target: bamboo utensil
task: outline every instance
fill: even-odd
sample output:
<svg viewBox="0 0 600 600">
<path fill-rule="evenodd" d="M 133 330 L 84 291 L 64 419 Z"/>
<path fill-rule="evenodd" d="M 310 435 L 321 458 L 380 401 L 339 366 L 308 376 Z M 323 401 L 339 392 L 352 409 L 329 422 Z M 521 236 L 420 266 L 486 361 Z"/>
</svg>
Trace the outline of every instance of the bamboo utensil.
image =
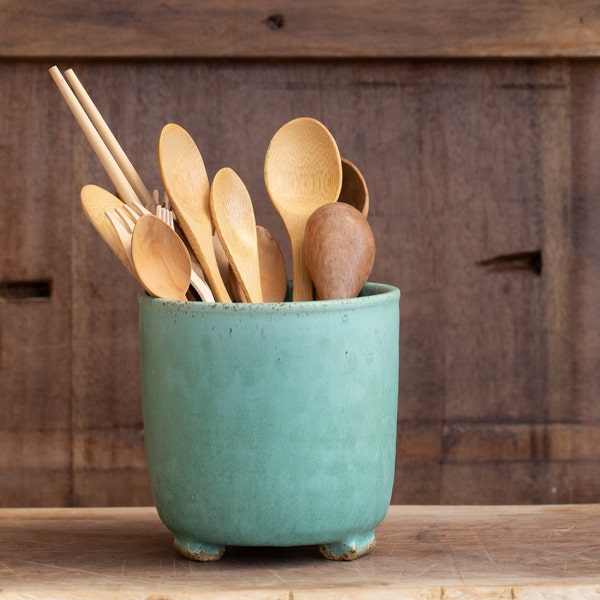
<svg viewBox="0 0 600 600">
<path fill-rule="evenodd" d="M 119 194 L 122 200 L 140 214 L 149 212 L 142 204 L 130 183 L 92 122 L 58 68 L 54 66 L 48 70 L 84 134 Z"/>
<path fill-rule="evenodd" d="M 258 255 L 260 271 L 260 279 L 263 302 L 283 302 L 287 294 L 287 275 L 285 261 L 279 245 L 274 237 L 265 227 L 257 226 Z M 233 298 L 238 302 L 247 302 L 246 298 L 241 287 L 238 283 L 231 267 L 229 277 Z"/>
<path fill-rule="evenodd" d="M 105 212 L 124 206 L 123 202 L 109 192 L 98 186 L 89 184 L 83 187 L 81 191 L 81 201 L 83 210 L 85 215 L 104 241 L 130 273 L 137 279 L 137 275 L 133 266 L 124 248 L 118 235 Z"/>
<path fill-rule="evenodd" d="M 131 239 L 131 251 L 134 265 L 139 278 L 148 292 L 157 297 L 173 300 L 186 301 L 186 294 L 190 284 L 192 271 L 190 258 L 187 250 L 181 239 L 166 223 L 154 215 L 148 214 L 139 218 L 135 225 Z"/>
<path fill-rule="evenodd" d="M 71 86 L 80 103 L 97 131 L 115 160 L 120 169 L 131 186 L 142 204 L 146 207 L 152 206 L 155 201 L 136 170 L 88 93 L 72 69 L 67 69 L 64 74 L 65 78 Z"/>
<path fill-rule="evenodd" d="M 160 135 L 158 156 L 162 179 L 180 225 L 194 253 L 198 259 L 212 291 L 216 299 L 221 302 L 231 302 L 230 297 L 221 277 L 217 263 L 213 246 L 213 226 L 210 211 L 210 185 L 202 157 L 193 139 L 181 126 L 172 123 L 165 125 Z"/>
<path fill-rule="evenodd" d="M 155 215 L 157 216 L 167 223 L 182 239 L 188 250 L 192 264 L 192 268 L 195 274 L 204 282 L 206 282 L 202 269 L 193 251 L 187 242 L 185 235 L 181 229 L 175 221 L 175 214 L 170 208 L 170 201 L 168 200 L 168 196 L 165 192 L 163 200 L 163 205 L 156 203 Z"/>
<path fill-rule="evenodd" d="M 123 208 L 115 207 L 114 209 L 106 211 L 106 215 L 116 232 L 119 238 L 127 256 L 131 264 L 132 269 L 135 271 L 135 266 L 134 268 L 131 247 L 131 240 L 133 228 L 133 224 L 130 225 L 126 216 L 121 212 Z"/>
<path fill-rule="evenodd" d="M 191 284 L 198 294 L 201 300 L 208 302 L 214 302 L 214 297 L 209 287 L 200 274 L 196 271 L 192 253 L 190 256 L 192 267 Z M 156 216 L 165 222 L 172 230 L 176 231 L 174 223 L 173 212 L 163 206 L 158 205 L 156 211 Z M 187 254 L 190 254 L 189 249 Z"/>
<path fill-rule="evenodd" d="M 323 206 L 316 210 L 307 221 L 305 236 L 305 259 L 316 289 L 318 299 L 323 300 L 355 297 L 366 283 L 374 262 L 376 248 L 373 233 L 365 217 L 352 206 L 339 202 Z"/>
<path fill-rule="evenodd" d="M 263 302 L 262 293 L 255 217 L 251 199 L 247 189 L 240 177 L 231 168 L 222 168 L 215 175 L 210 190 L 210 208 L 213 221 L 216 231 L 234 274 L 237 282 L 241 287 L 245 299 L 250 302 Z"/>
<path fill-rule="evenodd" d="M 342 157 L 341 159 L 342 167 L 342 184 L 338 200 L 340 202 L 349 204 L 361 212 L 365 218 L 368 217 L 369 207 L 369 195 L 366 183 L 362 174 L 356 166 L 350 161 Z"/>
<path fill-rule="evenodd" d="M 280 302 L 284 301 L 287 291 L 287 273 L 285 261 L 280 247 L 277 241 L 267 228 L 259 225 L 256 229 L 257 233 L 258 253 L 262 294 L 264 302 Z"/>
<path fill-rule="evenodd" d="M 237 294 L 237 289 L 234 289 L 235 281 L 235 277 L 218 235 L 214 232 L 213 237 L 213 247 L 220 275 L 231 299 L 235 301 L 242 301 Z"/>
<path fill-rule="evenodd" d="M 265 184 L 272 203 L 275 207 L 283 221 L 290 238 L 292 254 L 293 301 L 311 300 L 313 296 L 311 279 L 304 260 L 304 233 L 308 217 L 322 205 L 335 202 L 338 198 L 342 183 L 342 171 L 340 154 L 334 138 L 323 124 L 313 118 L 297 118 L 283 125 L 274 135 L 267 150 L 264 167 Z"/>
<path fill-rule="evenodd" d="M 131 254 L 131 241 L 134 228 L 140 217 L 128 207 L 125 205 L 119 208 L 115 208 L 112 212 L 107 211 L 107 216 L 111 221 L 119 237 L 128 256 L 131 260 L 132 267 L 135 271 Z M 210 289 L 206 283 L 199 274 L 194 271 L 194 265 L 190 255 L 190 259 L 192 264 L 191 285 L 198 294 L 201 300 L 211 302 L 215 300 Z M 157 205 L 157 217 L 160 219 L 179 237 L 175 230 L 172 212 L 167 209 L 159 210 Z M 183 241 L 189 256 L 189 250 Z M 136 271 L 136 276 L 140 279 Z"/>
<path fill-rule="evenodd" d="M 243 183 L 231 169 L 221 169 L 215 178 L 212 192 L 202 157 L 191 136 L 181 126 L 171 123 L 162 128 L 159 144 L 159 165 L 167 196 L 171 199 L 178 222 L 189 245 L 188 258 L 197 258 L 212 290 L 194 270 L 191 283 L 204 300 L 231 301 L 222 273 L 232 271 L 231 282 L 239 288 L 236 296 L 255 302 L 283 300 L 287 289 L 287 276 L 281 250 L 267 230 L 256 226 L 251 200 Z M 298 118 L 287 123 L 276 132 L 267 149 L 264 167 L 265 183 L 272 203 L 282 218 L 291 242 L 293 266 L 293 301 L 312 299 L 312 276 L 320 279 L 317 289 L 320 298 L 329 293 L 324 282 L 324 260 L 317 260 L 313 251 L 305 248 L 306 239 L 315 239 L 316 233 L 305 236 L 308 219 L 318 208 L 336 202 L 354 207 L 366 217 L 369 209 L 368 191 L 361 173 L 349 160 L 340 158 L 336 142 L 323 124 L 312 118 Z M 55 65 L 49 72 L 124 203 L 134 211 L 129 222 L 117 218 L 117 208 L 124 206 L 118 198 L 96 186 L 84 186 L 81 195 L 84 212 L 105 241 L 130 272 L 139 279 L 127 241 L 131 241 L 132 223 L 141 215 L 150 215 L 149 206 L 168 221 L 168 213 L 163 214 L 92 100 L 72 69 L 66 71 L 64 77 Z M 341 241 L 329 236 L 321 247 L 325 252 L 334 247 L 342 248 Z M 217 263 L 216 250 L 222 249 L 229 265 Z M 370 260 L 366 250 L 359 255 L 365 264 Z M 361 271 L 353 266 L 352 272 L 359 280 Z M 309 271 L 305 257 L 314 262 Z M 326 225 L 313 225 L 316 232 Z M 171 222 L 171 231 L 178 237 Z"/>
</svg>

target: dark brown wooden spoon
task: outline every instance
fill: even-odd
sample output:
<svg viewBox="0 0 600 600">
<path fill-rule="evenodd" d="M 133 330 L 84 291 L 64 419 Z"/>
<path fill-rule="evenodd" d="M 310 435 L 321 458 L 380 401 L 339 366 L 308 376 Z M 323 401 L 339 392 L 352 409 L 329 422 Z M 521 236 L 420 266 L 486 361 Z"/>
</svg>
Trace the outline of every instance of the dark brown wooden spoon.
<svg viewBox="0 0 600 600">
<path fill-rule="evenodd" d="M 368 217 L 369 207 L 369 195 L 366 183 L 362 174 L 356 166 L 347 159 L 341 157 L 342 171 L 342 187 L 338 198 L 338 202 L 342 202 L 353 206 L 363 214 L 363 216 Z"/>
<path fill-rule="evenodd" d="M 315 287 L 318 299 L 323 300 L 355 297 L 361 290 L 368 278 L 373 266 L 376 249 L 373 233 L 365 217 L 355 208 L 348 204 L 336 202 L 317 208 L 307 221 L 304 242 L 305 261 Z"/>
</svg>

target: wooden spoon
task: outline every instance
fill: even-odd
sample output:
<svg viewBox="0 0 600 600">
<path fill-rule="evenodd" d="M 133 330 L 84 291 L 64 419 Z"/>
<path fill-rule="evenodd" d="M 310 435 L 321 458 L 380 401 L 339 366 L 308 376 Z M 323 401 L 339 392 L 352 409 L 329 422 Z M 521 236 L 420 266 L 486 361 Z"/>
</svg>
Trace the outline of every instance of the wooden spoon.
<svg viewBox="0 0 600 600">
<path fill-rule="evenodd" d="M 280 246 L 272 234 L 264 226 L 257 226 L 258 256 L 259 260 L 261 285 L 263 302 L 284 302 L 287 292 L 287 273 L 285 261 Z M 232 294 L 236 301 L 241 302 L 247 301 L 232 269 L 229 276 Z"/>
<path fill-rule="evenodd" d="M 349 204 L 361 212 L 365 218 L 368 217 L 369 207 L 369 193 L 363 175 L 353 163 L 342 157 L 342 185 L 338 201 Z"/>
<path fill-rule="evenodd" d="M 213 226 L 210 211 L 210 185 L 202 157 L 193 139 L 181 126 L 172 123 L 166 125 L 161 132 L 158 151 L 161 176 L 178 221 L 200 265 L 216 299 L 221 302 L 231 301 L 220 274 L 213 247 Z"/>
<path fill-rule="evenodd" d="M 116 208 L 124 208 L 124 203 L 115 196 L 101 187 L 94 185 L 85 185 L 81 191 L 81 201 L 84 213 L 88 219 L 104 241 L 130 273 L 139 280 L 133 266 L 130 261 L 118 235 L 106 214 L 109 211 Z"/>
<path fill-rule="evenodd" d="M 144 215 L 136 222 L 131 239 L 131 250 L 134 267 L 146 290 L 156 297 L 172 300 L 186 301 L 186 293 L 190 285 L 192 269 L 189 254 L 181 238 L 164 221 L 153 215 Z"/>
<path fill-rule="evenodd" d="M 222 168 L 215 174 L 210 191 L 210 208 L 217 233 L 237 281 L 241 286 L 244 297 L 251 302 L 263 302 L 261 286 L 257 238 L 255 217 L 251 199 L 246 187 L 238 175 L 231 168 Z"/>
<path fill-rule="evenodd" d="M 291 241 L 292 257 L 293 301 L 312 300 L 312 284 L 304 259 L 304 232 L 308 218 L 316 209 L 325 204 L 335 202 L 338 198 L 342 182 L 341 159 L 337 145 L 332 135 L 323 124 L 313 118 L 297 118 L 283 125 L 275 134 L 270 143 L 266 153 L 264 169 L 265 184 L 271 200 L 283 221 Z"/>
<path fill-rule="evenodd" d="M 280 247 L 277 241 L 267 228 L 257 225 L 258 257 L 259 255 L 260 274 L 262 293 L 264 302 L 283 302 L 286 296 L 287 290 L 287 274 L 285 261 Z"/>
<path fill-rule="evenodd" d="M 373 265 L 376 251 L 374 236 L 366 218 L 356 209 L 348 204 L 334 203 L 319 208 L 312 214 L 307 223 L 305 235 L 305 259 L 316 289 L 318 298 L 322 300 L 356 297 L 367 280 Z"/>
<path fill-rule="evenodd" d="M 241 301 L 236 299 L 232 283 L 232 270 L 218 235 L 214 232 L 213 237 L 213 247 L 220 274 L 228 293 L 233 301 Z"/>
</svg>

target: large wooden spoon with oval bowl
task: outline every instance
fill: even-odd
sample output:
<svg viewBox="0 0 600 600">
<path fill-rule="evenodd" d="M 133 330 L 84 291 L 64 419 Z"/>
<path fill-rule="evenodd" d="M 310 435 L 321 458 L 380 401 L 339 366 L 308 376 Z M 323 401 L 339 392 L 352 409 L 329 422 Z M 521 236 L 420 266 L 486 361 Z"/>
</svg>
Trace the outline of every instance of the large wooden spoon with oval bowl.
<svg viewBox="0 0 600 600">
<path fill-rule="evenodd" d="M 81 201 L 84 213 L 88 219 L 100 236 L 130 273 L 140 281 L 115 229 L 106 214 L 114 208 L 124 208 L 124 203 L 114 195 L 99 186 L 89 184 L 83 187 L 81 191 Z"/>
<path fill-rule="evenodd" d="M 366 283 L 374 262 L 376 248 L 373 233 L 365 217 L 356 209 L 348 204 L 338 203 L 322 206 L 312 214 L 306 225 L 304 250 L 307 267 L 312 277 L 317 293 L 318 299 L 323 300 L 355 297 Z"/>
<path fill-rule="evenodd" d="M 213 246 L 213 227 L 210 209 L 210 184 L 202 157 L 196 144 L 187 131 L 177 124 L 170 123 L 164 126 L 160 136 L 158 153 L 161 176 L 179 223 L 190 245 L 200 264 L 211 289 L 216 299 L 222 302 L 232 301 L 220 275 Z"/>
<path fill-rule="evenodd" d="M 292 300 L 297 301 L 312 300 L 312 282 L 304 260 L 304 232 L 308 218 L 319 207 L 326 204 L 336 202 L 342 185 L 342 171 L 340 154 L 336 142 L 327 128 L 317 120 L 303 117 L 295 119 L 285 124 L 275 133 L 267 149 L 264 167 L 265 184 L 272 203 L 282 219 L 290 238 L 292 253 L 292 272 L 293 287 Z"/>
<path fill-rule="evenodd" d="M 214 178 L 210 190 L 210 208 L 216 231 L 234 274 L 237 282 L 241 285 L 244 297 L 250 302 L 263 302 L 262 296 L 255 216 L 251 199 L 247 189 L 240 177 L 230 168 L 219 169 Z"/>
<path fill-rule="evenodd" d="M 131 248 L 133 263 L 139 278 L 148 292 L 157 297 L 172 300 L 186 301 L 186 294 L 190 285 L 192 270 L 190 257 L 184 243 L 174 230 L 163 221 L 154 215 L 148 214 L 142 216 L 136 223 L 132 233 Z"/>
<path fill-rule="evenodd" d="M 362 213 L 364 217 L 368 217 L 369 207 L 369 195 L 367 186 L 363 176 L 359 170 L 352 162 L 347 159 L 342 157 L 342 184 L 339 196 L 338 201 L 349 204 L 354 207 Z"/>
</svg>

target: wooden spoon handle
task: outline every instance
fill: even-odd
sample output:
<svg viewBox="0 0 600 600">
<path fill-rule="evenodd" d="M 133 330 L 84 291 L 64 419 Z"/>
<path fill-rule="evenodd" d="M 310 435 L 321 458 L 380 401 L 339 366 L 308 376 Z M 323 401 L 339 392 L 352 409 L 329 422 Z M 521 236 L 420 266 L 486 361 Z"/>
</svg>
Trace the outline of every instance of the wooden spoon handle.
<svg viewBox="0 0 600 600">
<path fill-rule="evenodd" d="M 208 302 L 214 302 L 214 297 L 208 285 L 192 268 L 191 279 L 191 284 L 198 294 L 203 301 Z"/>
<path fill-rule="evenodd" d="M 194 235 L 196 246 L 199 241 L 200 249 L 199 247 L 200 257 L 194 246 L 194 242 L 190 242 L 199 261 L 203 269 L 205 276 L 215 298 L 221 302 L 231 302 L 231 299 L 222 279 L 214 251 L 212 236 L 212 224 L 205 224 L 196 228 L 198 235 L 197 239 Z"/>
<path fill-rule="evenodd" d="M 199 262 L 215 299 L 220 302 L 231 302 L 230 296 L 224 284 L 220 273 L 213 246 L 212 231 L 212 225 L 209 223 L 204 224 L 194 223 L 185 212 L 179 204 L 173 203 L 173 206 L 180 225 L 188 242 Z"/>
<path fill-rule="evenodd" d="M 292 279 L 293 283 L 292 294 L 292 298 L 294 302 L 299 301 L 310 301 L 314 299 L 312 280 L 308 269 L 306 265 L 304 253 L 304 226 L 302 226 L 302 235 L 290 236 L 292 256 Z"/>
</svg>

